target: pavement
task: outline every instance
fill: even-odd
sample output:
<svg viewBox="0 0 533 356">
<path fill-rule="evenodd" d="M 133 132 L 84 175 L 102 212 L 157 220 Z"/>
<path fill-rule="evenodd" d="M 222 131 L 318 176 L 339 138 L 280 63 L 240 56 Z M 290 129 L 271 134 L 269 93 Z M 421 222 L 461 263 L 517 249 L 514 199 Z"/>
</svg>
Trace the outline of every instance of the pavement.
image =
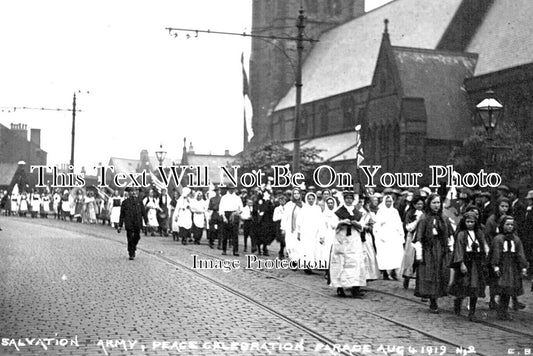
<svg viewBox="0 0 533 356">
<path fill-rule="evenodd" d="M 221 256 L 221 251 L 207 247 L 204 236 L 203 245 L 182 245 L 171 238 L 142 236 L 135 261 L 128 261 L 125 232 L 119 233 L 107 226 L 89 225 L 46 219 L 0 217 L 0 245 L 0 285 L 5 286 L 0 294 L 0 355 L 160 355 L 173 354 L 196 355 L 231 354 L 268 355 L 337 355 L 339 350 L 331 351 L 314 334 L 349 348 L 353 354 L 378 355 L 468 354 L 491 355 L 526 354 L 533 351 L 533 299 L 530 291 L 530 281 L 525 281 L 526 294 L 519 299 L 528 306 L 524 311 L 512 312 L 515 321 L 499 322 L 483 300 L 478 303 L 478 314 L 485 323 L 473 323 L 452 313 L 452 298 L 440 299 L 441 315 L 429 314 L 427 306 L 414 297 L 412 288 L 404 291 L 401 282 L 381 280 L 370 282 L 363 299 L 339 298 L 326 284 L 322 272 L 307 276 L 301 271 L 278 269 L 249 270 L 244 268 L 247 256 L 241 252 L 239 257 Z M 212 262 L 224 257 L 229 261 L 238 261 L 241 267 L 228 272 L 221 269 L 191 269 L 194 255 Z M 277 252 L 277 245 L 271 245 L 271 252 Z"/>
</svg>

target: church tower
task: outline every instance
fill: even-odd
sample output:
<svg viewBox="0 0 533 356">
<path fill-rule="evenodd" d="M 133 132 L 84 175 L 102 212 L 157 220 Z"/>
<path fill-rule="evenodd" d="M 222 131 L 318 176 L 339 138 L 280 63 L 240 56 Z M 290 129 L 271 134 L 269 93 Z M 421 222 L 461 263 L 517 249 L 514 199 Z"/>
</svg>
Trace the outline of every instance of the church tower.
<svg viewBox="0 0 533 356">
<path fill-rule="evenodd" d="M 252 103 L 254 111 L 253 122 L 254 142 L 264 142 L 270 140 L 268 117 L 277 103 L 287 92 L 294 83 L 297 57 L 295 41 L 253 38 L 250 62 L 250 86 Z M 259 35 L 293 37 L 297 37 L 297 30 L 296 25 L 300 7 L 304 8 L 305 22 L 305 37 L 316 39 L 324 32 L 363 14 L 365 1 L 361 0 L 253 0 L 252 15 L 252 34 Z M 305 42 L 303 57 L 304 62 L 312 47 L 311 42 Z"/>
</svg>

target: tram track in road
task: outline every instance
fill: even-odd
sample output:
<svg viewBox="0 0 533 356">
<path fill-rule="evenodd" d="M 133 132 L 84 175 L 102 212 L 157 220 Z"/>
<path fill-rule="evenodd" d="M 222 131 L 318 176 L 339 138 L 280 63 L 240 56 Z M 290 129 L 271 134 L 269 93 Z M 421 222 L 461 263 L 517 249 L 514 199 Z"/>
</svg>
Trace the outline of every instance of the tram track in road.
<svg viewBox="0 0 533 356">
<path fill-rule="evenodd" d="M 272 273 L 254 269 L 249 271 L 267 276 L 267 278 L 279 280 L 281 282 L 289 284 L 293 287 L 306 290 L 306 291 L 324 296 L 331 297 L 333 296 L 313 290 L 272 275 Z M 506 332 L 521 336 L 524 336 L 533 339 L 533 333 L 529 333 L 499 325 L 483 320 L 478 320 L 478 323 Z M 427 306 L 427 303 L 422 302 L 414 299 L 393 293 L 370 287 L 366 286 L 365 290 L 410 302 L 419 305 Z M 220 257 L 212 254 L 185 247 L 185 249 L 195 253 L 204 255 L 214 259 L 222 260 Z M 400 322 L 394 321 L 387 317 L 369 311 L 369 313 L 373 313 L 377 316 L 400 325 L 404 325 Z M 519 311 L 523 314 L 533 315 L 533 313 L 525 311 Z M 427 336 L 436 337 L 433 335 L 429 335 Z"/>
<path fill-rule="evenodd" d="M 335 341 L 328 337 L 296 320 L 285 315 L 279 312 L 273 308 L 236 289 L 218 281 L 184 264 L 164 255 L 159 251 L 150 250 L 146 248 L 139 248 L 139 250 L 168 264 L 193 274 L 254 305 L 281 319 L 304 332 L 320 342 L 333 348 L 335 345 L 344 344 Z M 374 311 L 365 309 L 357 309 L 372 316 L 409 330 L 419 333 L 437 342 L 442 343 L 454 348 L 465 348 L 466 346 L 415 326 L 411 325 Z M 329 298 L 335 303 L 339 303 L 353 307 L 353 303 L 340 299 L 335 298 L 330 294 L 323 293 L 292 282 L 276 276 L 273 273 L 260 270 L 246 270 L 256 274 L 261 275 L 266 278 L 275 280 L 288 285 L 292 288 L 297 288 L 320 296 Z M 533 334 L 498 325 L 485 321 L 481 321 L 481 324 L 517 336 L 532 338 Z M 366 290 L 402 300 L 419 305 L 424 305 L 426 304 L 407 297 L 369 287 L 366 287 Z M 193 248 L 180 245 L 180 249 L 199 255 L 206 256 L 214 260 L 223 260 L 223 258 L 197 248 Z M 98 238 L 118 243 L 124 247 L 127 243 L 123 241 L 118 241 L 105 234 L 92 232 L 86 230 L 82 233 Z M 349 355 L 353 355 L 357 353 L 339 350 L 338 354 Z M 476 355 L 490 355 L 485 353 L 476 350 Z M 42 223 L 33 220 L 32 223 Z M 44 225 L 51 226 L 45 223 Z"/>
</svg>

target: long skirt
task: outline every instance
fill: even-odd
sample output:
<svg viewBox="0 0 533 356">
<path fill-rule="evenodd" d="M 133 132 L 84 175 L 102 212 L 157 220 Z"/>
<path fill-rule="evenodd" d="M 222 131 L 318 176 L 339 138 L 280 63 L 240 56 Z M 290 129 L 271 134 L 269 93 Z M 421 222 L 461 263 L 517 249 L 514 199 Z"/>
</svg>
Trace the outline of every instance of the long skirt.
<svg viewBox="0 0 533 356">
<path fill-rule="evenodd" d="M 415 250 L 412 244 L 413 233 L 409 232 L 407 238 L 404 249 L 404 253 L 401 267 L 400 271 L 400 275 L 406 278 L 415 278 L 415 271 L 413 267 L 415 260 Z"/>
<path fill-rule="evenodd" d="M 300 241 L 298 241 L 297 236 L 297 232 L 294 232 L 286 231 L 285 239 L 286 243 L 286 249 L 288 256 L 290 260 L 297 260 L 301 257 L 300 250 Z"/>
<path fill-rule="evenodd" d="M 446 246 L 444 246 L 440 243 L 435 243 L 428 247 L 423 247 L 422 253 L 423 257 L 422 261 L 418 266 L 415 290 L 415 296 L 425 298 L 436 298 L 446 296 L 450 277 L 450 271 L 449 267 L 450 257 L 450 253 Z"/>
<path fill-rule="evenodd" d="M 120 215 L 121 207 L 119 206 L 113 206 L 111 212 L 111 223 L 114 224 L 118 224 L 120 219 Z"/>
<path fill-rule="evenodd" d="M 352 231 L 351 235 L 347 236 L 346 232 L 347 228 L 342 228 L 337 233 L 332 246 L 329 268 L 330 266 L 330 272 L 331 286 L 335 288 L 347 288 L 361 286 L 366 286 L 366 269 L 364 260 L 363 245 L 359 232 Z"/>
<path fill-rule="evenodd" d="M 363 243 L 363 248 L 364 260 L 366 271 L 366 280 L 377 280 L 380 275 L 376 256 L 376 252 L 374 247 L 372 234 L 368 233 L 365 233 L 365 240 Z"/>
</svg>

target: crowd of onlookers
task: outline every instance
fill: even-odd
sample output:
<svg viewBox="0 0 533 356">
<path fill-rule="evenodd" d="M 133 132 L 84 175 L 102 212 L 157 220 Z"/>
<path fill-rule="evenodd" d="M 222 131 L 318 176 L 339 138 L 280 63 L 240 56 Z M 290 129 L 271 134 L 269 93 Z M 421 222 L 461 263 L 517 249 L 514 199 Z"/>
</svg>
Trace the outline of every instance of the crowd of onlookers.
<svg viewBox="0 0 533 356">
<path fill-rule="evenodd" d="M 304 261 L 306 274 L 323 267 L 329 284 L 336 288 L 340 297 L 346 296 L 344 289 L 349 287 L 354 297 L 361 297 L 367 281 L 378 279 L 403 279 L 404 288 L 409 288 L 410 279 L 415 279 L 415 295 L 428 300 L 432 312 L 438 313 L 437 298 L 450 294 L 455 296 L 455 312 L 460 315 L 462 300 L 469 297 L 469 318 L 474 321 L 477 298 L 484 298 L 487 285 L 490 298 L 489 307 L 497 310 L 502 319 L 510 319 L 507 309 L 512 299 L 512 307 L 517 310 L 526 307 L 516 298 L 523 293 L 522 275 L 527 275 L 533 259 L 533 191 L 521 196 L 516 188 L 503 185 L 493 192 L 464 189 L 452 190 L 444 197 L 427 188 L 401 190 L 388 188 L 378 192 L 368 189 L 361 194 L 335 189 L 297 189 L 277 192 L 265 187 L 254 189 L 217 188 L 207 191 L 182 188 L 171 192 L 153 187 L 140 192 L 138 199 L 142 202 L 145 217 L 142 229 L 146 235 L 169 237 L 184 244 L 200 244 L 205 234 L 209 247 L 220 249 L 225 256 L 229 247 L 236 257 L 240 251 L 269 256 L 272 242 L 277 239 L 280 248 L 275 252 L 277 258 Z M 16 193 L 0 192 L 0 209 L 3 214 L 57 219 L 92 224 L 98 223 L 118 227 L 122 203 L 128 196 L 128 192 L 106 191 L 94 187 Z"/>
</svg>

